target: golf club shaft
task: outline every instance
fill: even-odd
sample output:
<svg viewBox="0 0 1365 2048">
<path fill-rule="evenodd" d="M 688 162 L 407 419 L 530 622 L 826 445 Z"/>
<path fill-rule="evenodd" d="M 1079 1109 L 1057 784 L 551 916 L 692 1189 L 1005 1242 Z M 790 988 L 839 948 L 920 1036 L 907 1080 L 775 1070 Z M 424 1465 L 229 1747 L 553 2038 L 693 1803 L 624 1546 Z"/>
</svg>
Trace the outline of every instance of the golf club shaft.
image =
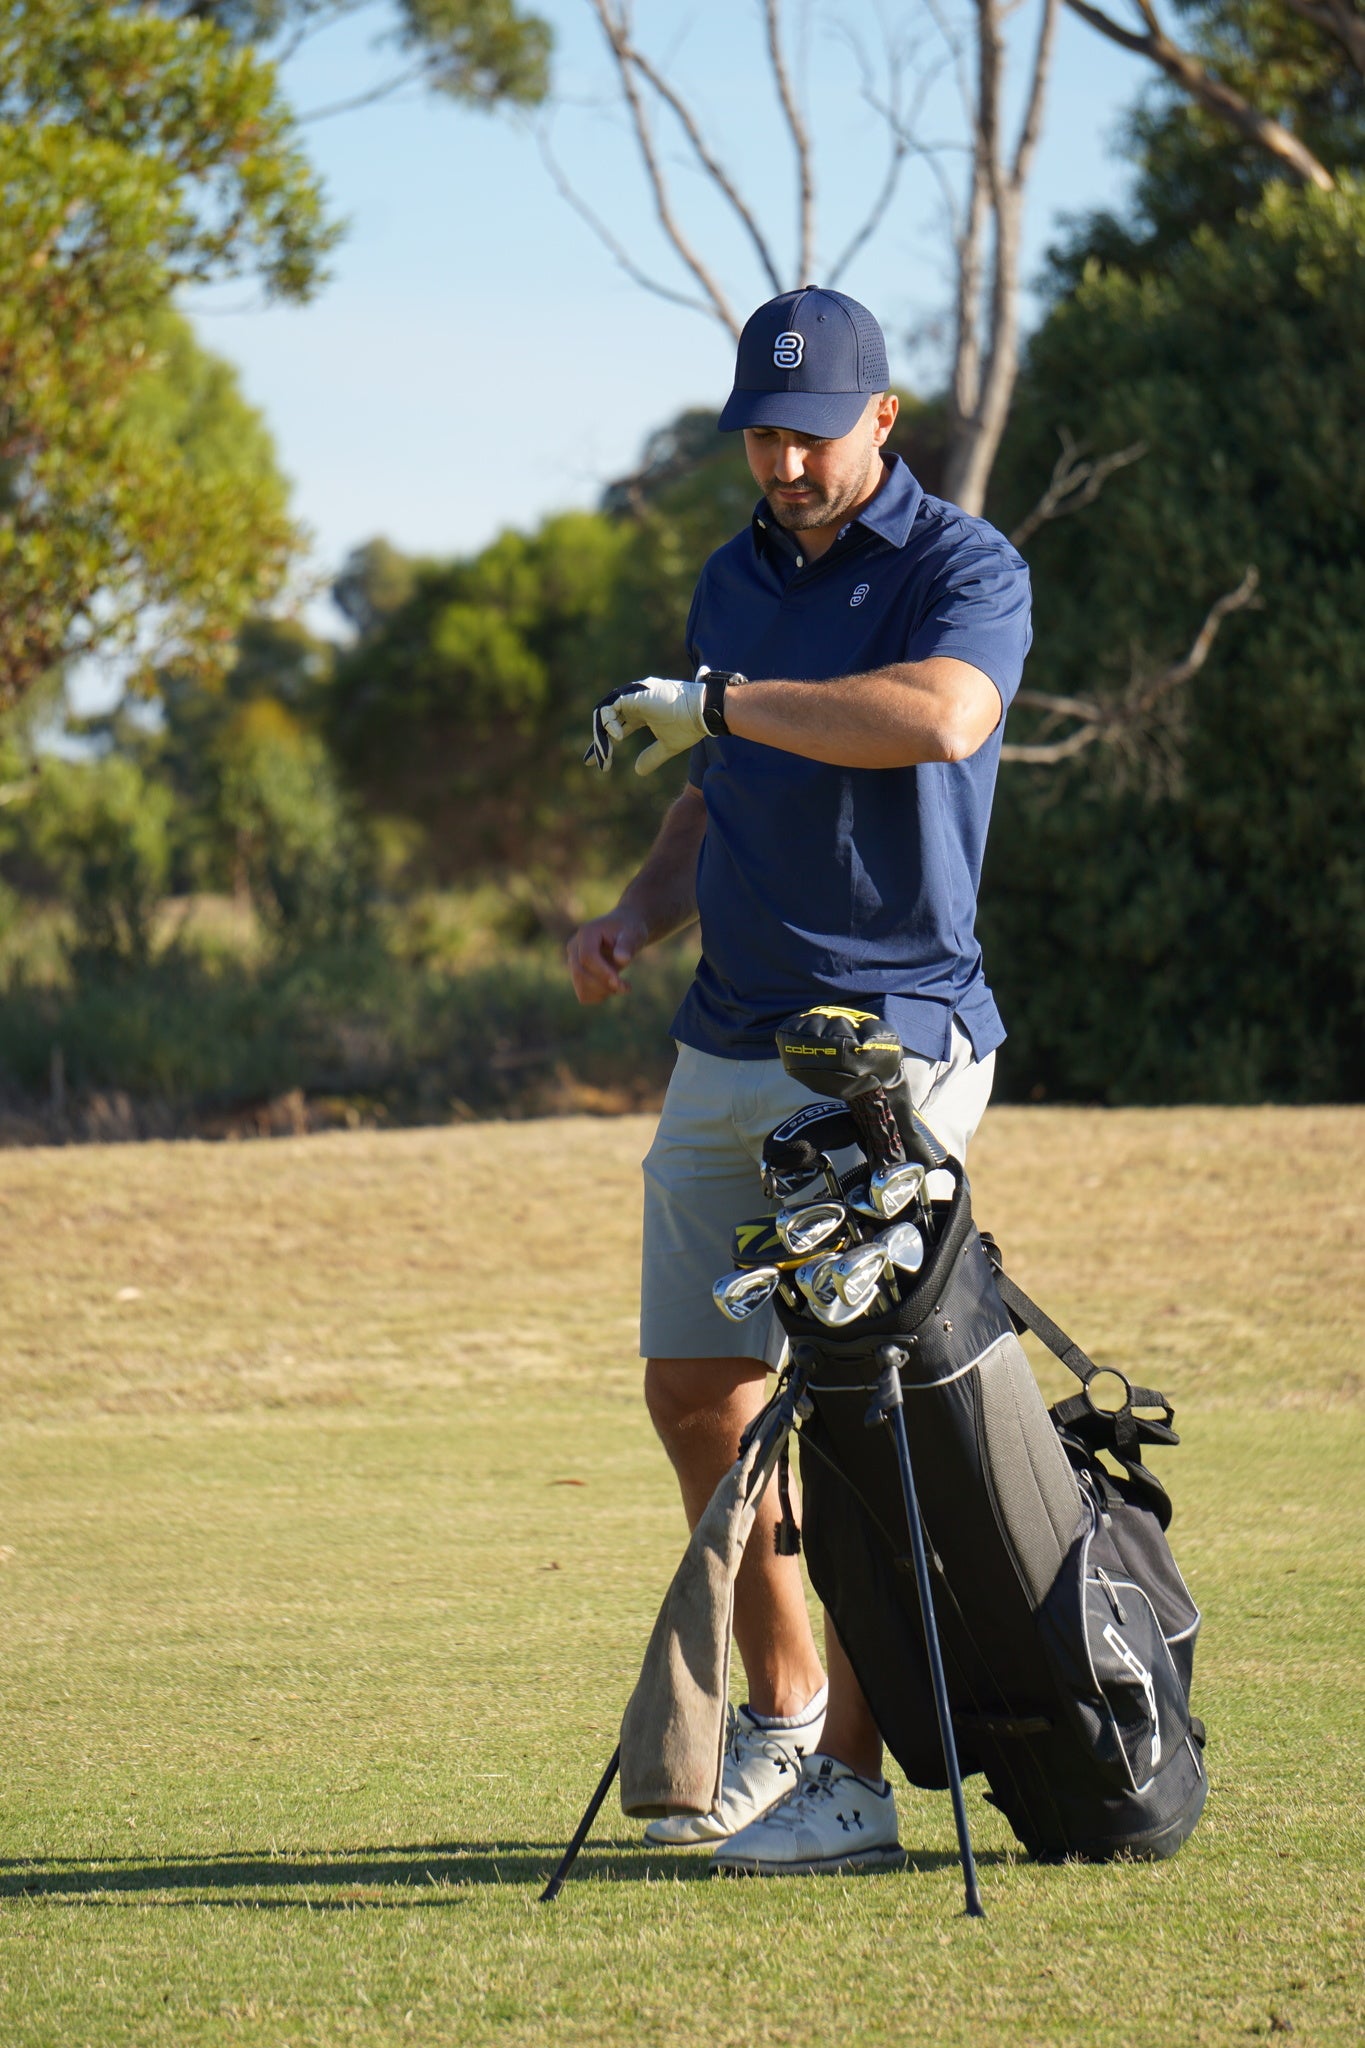
<svg viewBox="0 0 1365 2048">
<path fill-rule="evenodd" d="M 597 1815 L 616 1777 L 620 1763 L 620 1748 L 618 1744 L 603 1775 L 557 1868 L 540 1896 L 540 1903 L 554 1902 L 569 1875 Z"/>
<path fill-rule="evenodd" d="M 888 1415 L 894 1439 L 909 1528 L 926 1645 L 945 1764 L 947 1770 L 965 1889 L 965 1912 L 971 1917 L 984 1917 L 969 1831 L 963 1788 L 935 1616 L 929 1570 L 916 1492 L 903 1408 L 898 1398 Z"/>
</svg>

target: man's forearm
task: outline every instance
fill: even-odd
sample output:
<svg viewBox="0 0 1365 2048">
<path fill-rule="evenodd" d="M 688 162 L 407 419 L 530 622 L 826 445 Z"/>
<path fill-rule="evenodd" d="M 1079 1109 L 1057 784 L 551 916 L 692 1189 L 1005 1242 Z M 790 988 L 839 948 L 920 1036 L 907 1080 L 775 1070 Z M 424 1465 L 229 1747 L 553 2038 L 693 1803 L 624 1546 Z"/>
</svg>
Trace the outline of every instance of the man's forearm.
<svg viewBox="0 0 1365 2048">
<path fill-rule="evenodd" d="M 619 908 L 639 918 L 646 929 L 648 942 L 656 942 L 687 926 L 697 918 L 696 867 L 706 825 L 705 805 L 700 793 L 690 785 L 668 811 L 650 854 L 634 879 L 622 893 Z"/>
<path fill-rule="evenodd" d="M 965 759 L 980 747 L 999 722 L 1002 707 L 996 686 L 984 673 L 957 659 L 943 657 L 815 682 L 778 680 L 749 681 L 726 692 L 725 721 L 735 735 L 832 765 L 866 768 L 886 768 Z"/>
</svg>

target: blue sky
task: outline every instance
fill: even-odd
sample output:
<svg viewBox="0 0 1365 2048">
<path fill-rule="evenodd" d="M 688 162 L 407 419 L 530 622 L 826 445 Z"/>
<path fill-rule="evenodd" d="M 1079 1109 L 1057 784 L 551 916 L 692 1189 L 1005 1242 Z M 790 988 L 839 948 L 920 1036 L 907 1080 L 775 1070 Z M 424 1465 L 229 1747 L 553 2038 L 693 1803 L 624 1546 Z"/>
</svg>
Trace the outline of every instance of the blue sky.
<svg viewBox="0 0 1365 2048">
<path fill-rule="evenodd" d="M 551 509 L 592 503 L 604 481 L 632 467 L 645 435 L 687 404 L 718 404 L 727 390 L 732 346 L 718 325 L 640 291 L 552 189 L 528 121 L 475 114 L 441 99 L 411 97 L 307 125 L 304 132 L 335 209 L 351 223 L 328 286 L 308 308 L 262 308 L 242 285 L 190 301 L 203 341 L 238 365 L 246 393 L 266 414 L 315 542 L 314 569 L 329 572 L 352 546 L 380 532 L 407 550 L 447 555 L 473 550 L 505 526 L 530 526 Z M 706 126 L 777 241 L 795 215 L 789 151 L 765 87 L 755 8 L 744 0 L 637 0 L 639 37 L 695 99 Z M 1111 151 L 1118 117 L 1146 82 L 1140 65 L 1063 11 L 1048 117 L 1030 195 L 1026 271 L 1035 267 L 1059 214 L 1119 199 L 1126 173 Z M 586 0 L 547 0 L 558 38 L 553 143 L 560 162 L 641 260 L 675 286 L 688 282 L 660 243 Z M 843 25 L 877 40 L 877 0 L 795 3 L 793 61 L 822 153 L 825 258 L 846 236 L 882 171 L 881 135 L 864 105 Z M 946 308 L 949 273 L 941 203 L 929 171 L 918 166 L 906 179 L 879 235 L 842 281 L 880 314 L 891 344 L 893 373 L 922 387 L 933 374 L 932 328 Z M 312 40 L 284 68 L 285 89 L 300 114 L 354 96 L 400 68 L 400 55 L 373 44 L 392 20 L 380 3 Z M 676 178 L 681 208 L 744 311 L 768 295 L 769 286 L 686 169 Z M 920 127 L 934 141 L 961 138 L 948 77 L 933 86 Z M 1016 44 L 1034 32 L 1031 0 L 1011 26 Z"/>
</svg>

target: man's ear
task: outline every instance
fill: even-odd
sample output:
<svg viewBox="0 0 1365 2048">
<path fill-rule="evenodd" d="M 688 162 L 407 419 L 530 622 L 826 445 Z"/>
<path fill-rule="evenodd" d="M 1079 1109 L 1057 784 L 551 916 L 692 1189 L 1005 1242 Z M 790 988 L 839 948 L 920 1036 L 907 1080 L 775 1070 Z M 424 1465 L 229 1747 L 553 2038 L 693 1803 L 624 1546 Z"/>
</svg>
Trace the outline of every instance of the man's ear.
<svg viewBox="0 0 1365 2048">
<path fill-rule="evenodd" d="M 874 445 L 880 447 L 884 444 L 893 428 L 899 409 L 899 401 L 895 392 L 887 391 L 877 396 L 873 402 L 876 408 L 874 432 Z"/>
</svg>

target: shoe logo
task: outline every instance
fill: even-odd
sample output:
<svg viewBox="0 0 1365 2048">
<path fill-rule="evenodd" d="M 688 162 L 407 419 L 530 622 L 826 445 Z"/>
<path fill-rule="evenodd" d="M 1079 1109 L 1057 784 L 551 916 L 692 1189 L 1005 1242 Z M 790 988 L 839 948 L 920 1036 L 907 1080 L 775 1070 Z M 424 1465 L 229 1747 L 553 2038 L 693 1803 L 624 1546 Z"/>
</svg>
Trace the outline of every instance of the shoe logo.
<svg viewBox="0 0 1365 2048">
<path fill-rule="evenodd" d="M 853 1833 L 855 1827 L 861 1832 L 862 1824 L 860 1810 L 854 1809 L 851 1816 L 851 1821 L 843 1812 L 839 1812 L 836 1816 L 845 1834 Z"/>
<path fill-rule="evenodd" d="M 849 601 L 851 607 L 856 607 L 862 604 L 869 594 L 870 585 L 865 582 L 859 584 L 853 591 Z"/>
<path fill-rule="evenodd" d="M 805 344 L 804 337 L 793 331 L 784 331 L 776 337 L 773 350 L 773 362 L 776 367 L 786 370 L 796 369 L 802 364 Z"/>
</svg>

